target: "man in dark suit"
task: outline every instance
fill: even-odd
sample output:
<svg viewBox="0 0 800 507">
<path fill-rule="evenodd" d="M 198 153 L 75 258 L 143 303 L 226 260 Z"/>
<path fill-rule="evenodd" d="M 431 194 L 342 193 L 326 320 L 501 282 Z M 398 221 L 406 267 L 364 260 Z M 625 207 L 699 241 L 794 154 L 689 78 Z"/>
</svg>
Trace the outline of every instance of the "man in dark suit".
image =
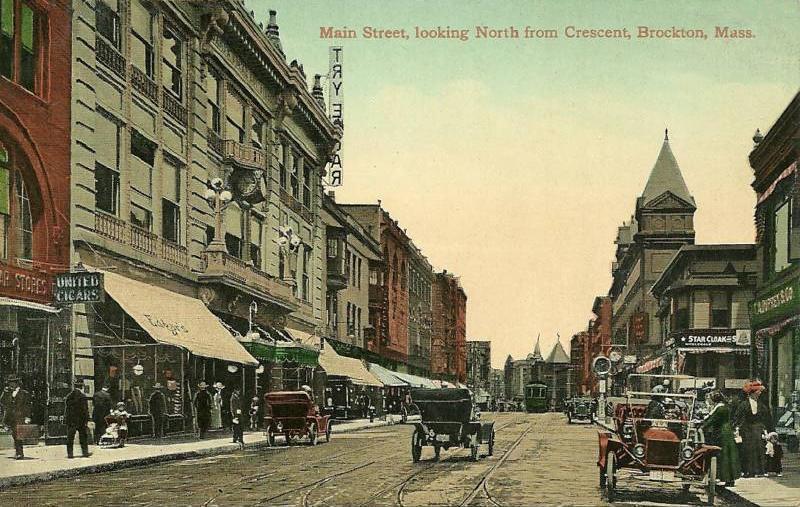
<svg viewBox="0 0 800 507">
<path fill-rule="evenodd" d="M 230 410 L 233 434 L 233 443 L 237 443 L 244 444 L 243 440 L 242 417 L 243 419 L 240 391 L 238 387 L 234 387 L 230 399 Z"/>
<path fill-rule="evenodd" d="M 31 404 L 31 400 L 30 393 L 21 387 L 20 381 L 19 377 L 12 375 L 7 380 L 7 389 L 3 394 L 3 404 L 5 411 L 3 422 L 10 429 L 15 447 L 15 459 L 23 459 L 24 455 L 22 440 L 18 439 L 17 429 L 17 425 L 24 424 L 30 424 Z"/>
<path fill-rule="evenodd" d="M 87 426 L 89 419 L 88 400 L 83 391 L 83 381 L 76 380 L 73 390 L 65 397 L 65 407 L 64 420 L 67 430 L 67 437 L 66 441 L 67 457 L 74 458 L 73 449 L 75 433 L 77 432 L 79 436 L 79 440 L 83 457 L 89 457 L 88 443 Z"/>
<path fill-rule="evenodd" d="M 153 430 L 153 438 L 164 438 L 164 427 L 167 411 L 166 398 L 162 390 L 162 386 L 159 382 L 155 382 L 154 390 L 149 399 L 149 412 L 152 418 Z"/>
<path fill-rule="evenodd" d="M 93 399 L 94 403 L 93 410 L 93 418 L 95 425 L 95 432 L 94 436 L 96 444 L 99 444 L 100 439 L 105 432 L 107 426 L 105 418 L 111 411 L 113 407 L 113 404 L 110 393 L 110 389 L 108 385 L 104 385 L 100 391 L 96 391 Z"/>
<path fill-rule="evenodd" d="M 209 427 L 211 420 L 211 415 L 212 399 L 210 393 L 206 390 L 207 386 L 206 382 L 200 382 L 196 396 L 195 394 L 194 404 L 196 413 L 199 432 L 199 437 L 203 439 Z"/>
</svg>

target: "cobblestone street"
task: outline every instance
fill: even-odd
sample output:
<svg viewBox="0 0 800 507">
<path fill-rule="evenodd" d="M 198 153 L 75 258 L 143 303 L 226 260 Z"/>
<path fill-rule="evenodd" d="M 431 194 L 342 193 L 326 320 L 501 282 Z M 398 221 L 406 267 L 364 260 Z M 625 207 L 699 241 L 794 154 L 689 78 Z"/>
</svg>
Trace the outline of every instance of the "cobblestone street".
<svg viewBox="0 0 800 507">
<path fill-rule="evenodd" d="M 439 461 L 435 461 L 432 448 L 424 448 L 420 463 L 413 463 L 410 454 L 411 425 L 398 425 L 333 436 L 331 442 L 312 447 L 302 444 L 257 450 L 247 451 L 60 480 L 24 487 L 25 499 L 20 503 L 20 487 L 0 492 L 0 505 L 159 505 L 176 502 L 181 505 L 353 505 L 419 506 L 436 505 L 604 505 L 597 484 L 597 430 L 591 425 L 568 425 L 562 414 L 501 413 L 483 415 L 496 420 L 497 438 L 494 455 L 472 463 L 467 449 L 444 450 Z M 662 488 L 642 487 L 641 483 L 626 483 L 620 479 L 620 500 L 614 505 L 700 505 L 705 498 L 698 489 L 682 496 L 679 487 Z"/>
</svg>

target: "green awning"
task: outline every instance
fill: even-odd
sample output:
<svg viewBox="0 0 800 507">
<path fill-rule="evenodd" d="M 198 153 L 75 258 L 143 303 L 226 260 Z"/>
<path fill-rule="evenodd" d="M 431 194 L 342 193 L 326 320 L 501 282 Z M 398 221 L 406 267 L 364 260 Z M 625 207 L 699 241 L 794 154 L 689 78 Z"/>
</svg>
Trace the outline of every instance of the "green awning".
<svg viewBox="0 0 800 507">
<path fill-rule="evenodd" d="M 270 344 L 252 341 L 243 343 L 244 346 L 250 354 L 262 363 L 281 363 L 289 361 L 309 366 L 318 366 L 318 360 L 319 352 L 315 350 L 295 344 L 279 342 L 275 344 Z"/>
</svg>

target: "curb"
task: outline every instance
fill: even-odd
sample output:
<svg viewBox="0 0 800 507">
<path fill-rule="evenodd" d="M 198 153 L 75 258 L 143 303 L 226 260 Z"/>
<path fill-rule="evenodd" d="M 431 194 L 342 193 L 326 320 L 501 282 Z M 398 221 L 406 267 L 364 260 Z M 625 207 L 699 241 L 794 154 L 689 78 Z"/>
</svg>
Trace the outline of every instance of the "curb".
<svg viewBox="0 0 800 507">
<path fill-rule="evenodd" d="M 89 474 L 113 471 L 123 469 L 181 460 L 212 456 L 230 453 L 242 449 L 239 445 L 230 444 L 224 446 L 137 458 L 126 459 L 118 461 L 65 469 L 0 478 L 0 491 L 15 487 Z M 345 434 L 372 428 L 388 426 L 398 424 L 391 421 L 379 421 L 379 423 L 368 426 L 351 428 L 343 431 L 336 431 L 336 426 L 332 426 L 332 434 Z M 244 449 L 257 449 L 270 447 L 267 441 L 251 443 L 245 443 Z"/>
<path fill-rule="evenodd" d="M 740 507 L 759 507 L 759 505 L 743 497 L 737 493 L 723 486 L 717 486 L 717 494 L 728 502 L 735 506 Z"/>
</svg>

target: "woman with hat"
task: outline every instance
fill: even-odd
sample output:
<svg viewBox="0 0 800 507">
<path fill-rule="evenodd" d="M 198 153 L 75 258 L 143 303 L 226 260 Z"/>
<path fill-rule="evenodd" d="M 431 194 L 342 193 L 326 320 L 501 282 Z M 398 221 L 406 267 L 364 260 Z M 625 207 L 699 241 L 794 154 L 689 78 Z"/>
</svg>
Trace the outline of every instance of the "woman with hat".
<svg viewBox="0 0 800 507">
<path fill-rule="evenodd" d="M 199 438 L 204 438 L 211 422 L 211 414 L 213 401 L 209 392 L 205 389 L 209 386 L 203 381 L 198 384 L 198 391 L 195 396 L 194 405 L 197 416 L 197 421 L 199 432 Z"/>
<path fill-rule="evenodd" d="M 716 390 L 709 393 L 707 400 L 712 407 L 710 412 L 703 422 L 702 427 L 706 443 L 721 447 L 719 459 L 718 479 L 724 482 L 726 486 L 732 486 L 741 473 L 738 453 L 731 424 L 731 414 L 724 395 L 720 391 Z"/>
<path fill-rule="evenodd" d="M 765 474 L 765 443 L 763 435 L 774 430 L 769 408 L 761 398 L 764 387 L 760 381 L 754 380 L 745 383 L 743 390 L 747 397 L 743 402 L 739 404 L 734 424 L 742 439 L 742 460 L 744 477 L 753 477 Z"/>
<path fill-rule="evenodd" d="M 213 386 L 214 388 L 213 402 L 211 414 L 211 428 L 218 429 L 222 427 L 222 391 L 224 387 L 221 382 L 215 382 Z"/>
</svg>

